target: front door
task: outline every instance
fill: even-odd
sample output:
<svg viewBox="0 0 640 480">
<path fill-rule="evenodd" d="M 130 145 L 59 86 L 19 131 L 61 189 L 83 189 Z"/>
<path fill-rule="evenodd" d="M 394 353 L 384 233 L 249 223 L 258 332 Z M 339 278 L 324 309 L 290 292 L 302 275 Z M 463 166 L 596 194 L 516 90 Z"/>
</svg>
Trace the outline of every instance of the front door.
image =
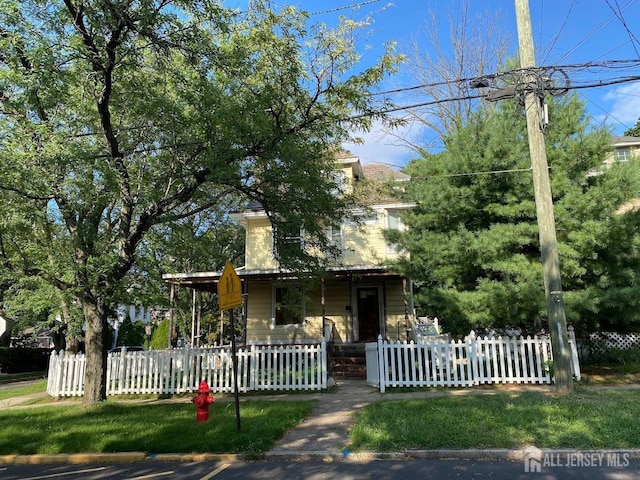
<svg viewBox="0 0 640 480">
<path fill-rule="evenodd" d="M 379 292 L 378 287 L 359 287 L 356 292 L 357 300 L 357 310 L 358 338 L 360 342 L 375 342 L 380 334 L 380 315 Z"/>
</svg>

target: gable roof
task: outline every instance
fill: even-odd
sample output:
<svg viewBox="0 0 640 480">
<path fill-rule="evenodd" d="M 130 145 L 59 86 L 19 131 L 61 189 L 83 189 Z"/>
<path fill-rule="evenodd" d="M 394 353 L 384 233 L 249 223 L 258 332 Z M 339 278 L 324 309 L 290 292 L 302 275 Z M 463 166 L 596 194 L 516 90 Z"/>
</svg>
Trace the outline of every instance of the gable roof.
<svg viewBox="0 0 640 480">
<path fill-rule="evenodd" d="M 383 182 L 386 181 L 406 181 L 411 180 L 409 176 L 401 172 L 396 170 L 385 164 L 381 163 L 371 163 L 362 165 L 363 174 L 366 179 Z"/>
<path fill-rule="evenodd" d="M 631 136 L 612 136 L 612 145 L 615 147 L 623 147 L 629 145 L 640 145 L 640 138 Z"/>
</svg>

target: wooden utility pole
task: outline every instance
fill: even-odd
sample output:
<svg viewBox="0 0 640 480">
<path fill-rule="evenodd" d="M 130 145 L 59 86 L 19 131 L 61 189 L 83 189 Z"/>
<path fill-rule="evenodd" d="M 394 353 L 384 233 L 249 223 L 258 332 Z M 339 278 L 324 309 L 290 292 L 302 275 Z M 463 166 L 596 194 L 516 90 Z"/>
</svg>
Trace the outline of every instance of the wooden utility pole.
<svg viewBox="0 0 640 480">
<path fill-rule="evenodd" d="M 545 290 L 553 357 L 553 366 L 557 393 L 569 393 L 573 391 L 573 383 L 570 351 L 567 332 L 566 319 L 562 295 L 562 289 L 553 206 L 543 128 L 544 115 L 542 87 L 535 72 L 535 57 L 528 0 L 515 0 L 521 68 L 525 71 L 525 81 L 526 89 L 525 104 L 528 138 L 532 167 L 534 189 Z"/>
</svg>

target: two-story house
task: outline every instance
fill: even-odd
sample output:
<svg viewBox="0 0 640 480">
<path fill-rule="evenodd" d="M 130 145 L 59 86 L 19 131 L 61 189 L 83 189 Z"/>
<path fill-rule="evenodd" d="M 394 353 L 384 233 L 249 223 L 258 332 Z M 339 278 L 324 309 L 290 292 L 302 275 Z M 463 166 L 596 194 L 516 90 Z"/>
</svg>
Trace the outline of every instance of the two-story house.
<svg viewBox="0 0 640 480">
<path fill-rule="evenodd" d="M 610 168 L 613 164 L 621 162 L 627 162 L 634 158 L 640 157 L 640 138 L 629 136 L 614 136 L 612 139 L 612 149 L 604 163 L 604 169 Z M 619 207 L 616 213 L 623 214 L 632 211 L 636 211 L 640 209 L 640 198 L 637 198 L 626 203 Z"/>
<path fill-rule="evenodd" d="M 403 229 L 400 212 L 412 207 L 380 189 L 367 188 L 368 194 L 364 196 L 360 208 L 354 210 L 352 218 L 345 220 L 339 229 L 328 229 L 326 233 L 340 253 L 327 269 L 326 274 L 310 287 L 291 272 L 283 271 L 278 264 L 274 249 L 273 229 L 265 211 L 258 205 L 249 205 L 243 211 L 232 213 L 231 217 L 246 230 L 245 266 L 236 266 L 245 298 L 246 343 L 302 343 L 317 342 L 324 338 L 338 344 L 347 344 L 375 341 L 379 335 L 393 340 L 406 338 L 412 321 L 413 307 L 410 281 L 387 268 L 388 262 L 403 254 L 386 241 L 382 232 L 386 229 Z M 346 189 L 352 189 L 365 180 L 373 184 L 394 183 L 400 186 L 410 178 L 406 175 L 381 164 L 362 165 L 357 157 L 343 152 L 338 155 L 338 175 Z M 199 272 L 191 273 L 166 274 L 162 278 L 171 284 L 213 292 L 222 272 Z M 302 241 L 292 237 L 291 241 Z"/>
</svg>

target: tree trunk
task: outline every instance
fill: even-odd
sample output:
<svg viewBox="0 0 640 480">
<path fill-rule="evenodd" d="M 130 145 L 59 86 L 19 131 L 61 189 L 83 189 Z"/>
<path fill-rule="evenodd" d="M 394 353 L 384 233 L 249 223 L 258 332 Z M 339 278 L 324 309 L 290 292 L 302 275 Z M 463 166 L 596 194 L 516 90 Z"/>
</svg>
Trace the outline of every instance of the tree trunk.
<svg viewBox="0 0 640 480">
<path fill-rule="evenodd" d="M 84 390 L 83 405 L 94 405 L 102 401 L 106 400 L 106 384 L 107 350 L 105 343 L 107 336 L 108 326 L 106 313 L 103 307 L 95 300 L 83 298 L 79 300 L 81 304 L 86 324 L 85 341 L 86 369 L 84 381 Z"/>
</svg>

